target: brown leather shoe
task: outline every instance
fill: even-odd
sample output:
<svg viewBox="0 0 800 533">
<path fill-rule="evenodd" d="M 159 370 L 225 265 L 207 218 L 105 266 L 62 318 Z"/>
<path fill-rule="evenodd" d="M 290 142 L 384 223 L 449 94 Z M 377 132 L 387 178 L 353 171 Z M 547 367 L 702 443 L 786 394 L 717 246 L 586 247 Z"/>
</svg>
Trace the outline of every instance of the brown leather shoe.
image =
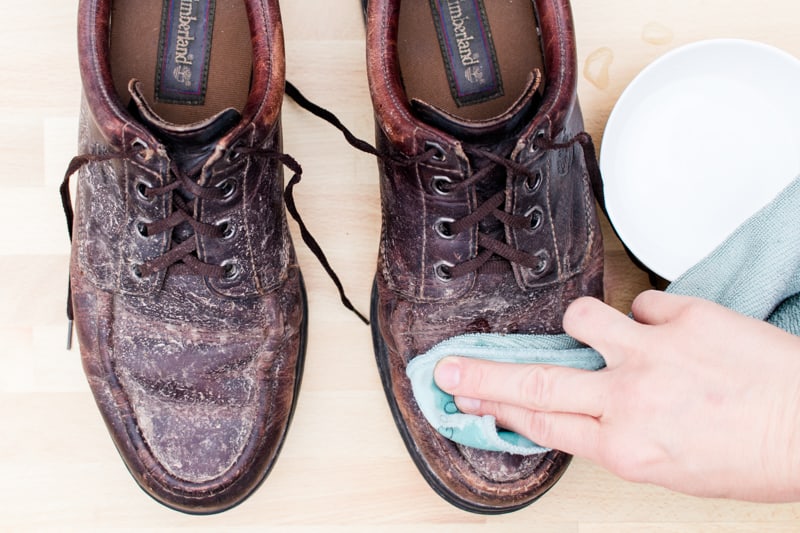
<svg viewBox="0 0 800 533">
<path fill-rule="evenodd" d="M 69 170 L 79 169 L 71 264 L 72 301 L 84 368 L 93 393 L 113 439 L 130 472 L 145 491 L 167 506 L 193 514 L 223 511 L 245 499 L 267 475 L 284 440 L 295 403 L 302 371 L 306 320 L 304 292 L 282 205 L 283 181 L 282 164 L 292 164 L 281 152 L 280 110 L 284 91 L 284 52 L 278 0 L 163 1 L 159 0 L 81 0 L 79 10 L 79 54 L 84 93 L 80 125 L 80 153 Z"/>
<path fill-rule="evenodd" d="M 380 166 L 383 224 L 372 312 L 374 345 L 385 391 L 405 444 L 425 479 L 442 497 L 462 509 L 482 513 L 506 513 L 531 503 L 555 483 L 568 464 L 569 456 L 557 451 L 526 457 L 467 448 L 447 440 L 425 421 L 415 402 L 405 371 L 408 361 L 448 337 L 471 332 L 518 333 L 559 333 L 565 307 L 578 296 L 602 294 L 602 245 L 592 192 L 597 166 L 590 138 L 585 134 L 576 95 L 576 57 L 570 5 L 567 0 L 537 0 L 533 2 L 473 2 L 370 0 L 368 7 L 368 71 L 376 118 L 378 150 L 386 156 Z"/>
</svg>

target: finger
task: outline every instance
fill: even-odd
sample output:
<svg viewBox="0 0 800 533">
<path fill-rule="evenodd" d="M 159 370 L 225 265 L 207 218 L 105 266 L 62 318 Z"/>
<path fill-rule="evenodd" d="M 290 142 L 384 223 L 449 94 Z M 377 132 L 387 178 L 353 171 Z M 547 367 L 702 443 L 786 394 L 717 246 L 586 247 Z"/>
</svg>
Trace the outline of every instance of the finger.
<svg viewBox="0 0 800 533">
<path fill-rule="evenodd" d="M 614 367 L 621 361 L 619 348 L 636 345 L 641 335 L 640 325 L 612 307 L 594 298 L 584 297 L 576 300 L 567 308 L 563 321 L 564 330 L 572 337 L 594 348 L 604 356 L 609 367 Z"/>
<path fill-rule="evenodd" d="M 643 324 L 652 325 L 658 325 L 666 323 L 674 319 L 682 313 L 695 299 L 687 297 L 654 290 L 649 290 L 641 293 L 635 298 L 631 306 L 632 313 L 636 321 Z"/>
<path fill-rule="evenodd" d="M 434 371 L 434 377 L 440 388 L 454 395 L 476 398 L 543 411 L 579 413 L 597 417 L 602 416 L 607 387 L 605 374 L 557 366 L 534 364 L 504 363 L 460 357 L 448 357 L 441 360 Z"/>
<path fill-rule="evenodd" d="M 601 428 L 598 419 L 588 416 L 569 413 L 556 413 L 533 411 L 513 405 L 456 397 L 456 404 L 462 411 L 470 414 L 494 416 L 499 426 L 522 435 L 541 446 L 559 450 L 597 461 Z"/>
</svg>

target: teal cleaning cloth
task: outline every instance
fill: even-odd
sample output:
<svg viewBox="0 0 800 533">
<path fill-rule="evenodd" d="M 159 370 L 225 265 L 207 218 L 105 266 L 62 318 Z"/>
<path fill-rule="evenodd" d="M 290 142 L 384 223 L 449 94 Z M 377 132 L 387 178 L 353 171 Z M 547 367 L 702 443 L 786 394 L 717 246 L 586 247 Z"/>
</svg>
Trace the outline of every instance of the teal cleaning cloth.
<svg viewBox="0 0 800 533">
<path fill-rule="evenodd" d="M 672 283 L 665 292 L 704 298 L 716 302 L 742 314 L 768 322 L 796 335 L 800 334 L 800 182 L 798 177 L 770 203 L 745 222 L 708 256 Z M 435 366 L 443 357 L 454 355 L 503 362 L 567 366 L 587 370 L 598 370 L 606 365 L 599 353 L 566 335 L 525 335 L 467 334 L 446 340 L 411 361 L 406 369 L 417 403 L 428 422 L 447 438 L 462 445 L 487 450 L 525 455 L 541 453 L 548 450 L 515 433 L 498 429 L 494 417 L 470 415 L 458 412 L 453 397 L 436 386 L 433 376 Z"/>
<path fill-rule="evenodd" d="M 605 360 L 594 350 L 582 345 L 568 335 L 530 335 L 468 334 L 451 338 L 440 343 L 423 355 L 413 359 L 407 368 L 407 375 L 411 381 L 415 398 L 424 416 L 440 433 L 451 440 L 474 448 L 528 455 L 545 452 L 549 450 L 512 431 L 498 430 L 494 416 L 485 415 L 481 417 L 459 412 L 452 396 L 439 389 L 433 379 L 434 367 L 439 360 L 450 355 L 457 355 L 513 363 L 533 363 L 566 366 L 588 370 L 597 370 L 605 366 Z"/>
</svg>

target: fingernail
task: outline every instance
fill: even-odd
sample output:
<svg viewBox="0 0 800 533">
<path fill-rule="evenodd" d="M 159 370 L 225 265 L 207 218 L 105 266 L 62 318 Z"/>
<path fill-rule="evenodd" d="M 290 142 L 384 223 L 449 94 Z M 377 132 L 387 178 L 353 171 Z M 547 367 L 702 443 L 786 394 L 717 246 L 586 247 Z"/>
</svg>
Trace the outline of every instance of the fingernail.
<svg viewBox="0 0 800 533">
<path fill-rule="evenodd" d="M 475 412 L 479 410 L 481 405 L 481 401 L 477 399 L 465 397 L 456 397 L 455 400 L 456 405 L 461 411 L 466 413 Z"/>
<path fill-rule="evenodd" d="M 459 366 L 455 361 L 448 359 L 444 359 L 438 363 L 434 371 L 434 379 L 439 387 L 445 390 L 451 390 L 460 384 L 460 370 Z"/>
</svg>

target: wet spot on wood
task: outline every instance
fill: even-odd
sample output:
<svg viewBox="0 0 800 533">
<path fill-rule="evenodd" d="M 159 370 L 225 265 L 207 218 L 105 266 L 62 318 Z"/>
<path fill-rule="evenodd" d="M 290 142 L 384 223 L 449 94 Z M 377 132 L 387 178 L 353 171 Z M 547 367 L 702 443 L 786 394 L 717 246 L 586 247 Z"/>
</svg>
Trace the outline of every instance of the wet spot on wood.
<svg viewBox="0 0 800 533">
<path fill-rule="evenodd" d="M 644 42 L 655 45 L 664 45 L 669 43 L 673 40 L 674 34 L 668 27 L 656 22 L 650 22 L 644 26 L 641 37 Z"/>
<path fill-rule="evenodd" d="M 591 53 L 586 59 L 583 73 L 585 78 L 596 87 L 602 90 L 608 88 L 610 80 L 609 70 L 614 58 L 612 50 L 607 47 L 602 47 Z"/>
</svg>

